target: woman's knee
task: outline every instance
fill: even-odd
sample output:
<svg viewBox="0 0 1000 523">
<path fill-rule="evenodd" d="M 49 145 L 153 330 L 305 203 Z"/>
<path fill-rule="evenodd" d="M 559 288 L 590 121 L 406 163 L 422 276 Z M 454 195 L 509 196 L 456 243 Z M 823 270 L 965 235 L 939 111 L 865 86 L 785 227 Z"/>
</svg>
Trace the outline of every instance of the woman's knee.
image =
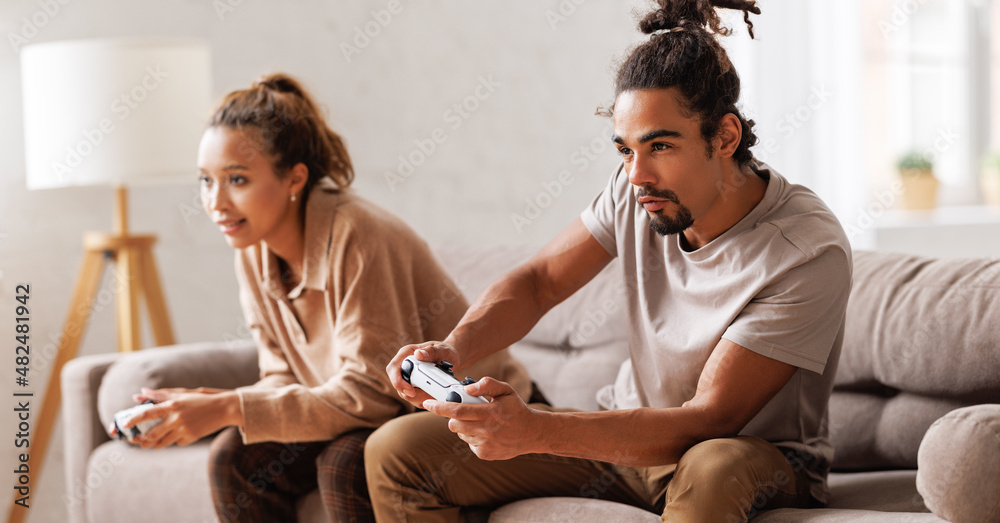
<svg viewBox="0 0 1000 523">
<path fill-rule="evenodd" d="M 316 458 L 316 467 L 319 472 L 318 479 L 321 488 L 326 487 L 334 488 L 338 484 L 338 480 L 346 477 L 353 478 L 359 474 L 362 481 L 364 480 L 364 450 L 366 446 L 366 440 L 373 431 L 368 429 L 355 431 L 342 435 L 331 442 Z"/>
<path fill-rule="evenodd" d="M 237 428 L 231 427 L 219 433 L 212 441 L 210 445 L 209 456 L 209 467 L 211 473 L 220 470 L 231 470 L 236 462 L 239 461 L 237 455 L 245 446 Z"/>
</svg>

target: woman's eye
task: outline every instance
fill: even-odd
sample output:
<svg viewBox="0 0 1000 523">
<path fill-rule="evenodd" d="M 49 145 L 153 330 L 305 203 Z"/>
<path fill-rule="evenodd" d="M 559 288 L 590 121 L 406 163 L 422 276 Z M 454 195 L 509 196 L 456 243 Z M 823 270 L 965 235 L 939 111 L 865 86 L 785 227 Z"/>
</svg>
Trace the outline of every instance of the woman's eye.
<svg viewBox="0 0 1000 523">
<path fill-rule="evenodd" d="M 240 175 L 232 175 L 229 179 L 230 184 L 235 185 L 240 185 L 245 184 L 247 180 L 244 176 Z"/>
<path fill-rule="evenodd" d="M 199 185 L 200 184 L 206 186 L 211 185 L 211 179 L 207 176 L 203 174 L 202 174 L 198 176 Z"/>
</svg>

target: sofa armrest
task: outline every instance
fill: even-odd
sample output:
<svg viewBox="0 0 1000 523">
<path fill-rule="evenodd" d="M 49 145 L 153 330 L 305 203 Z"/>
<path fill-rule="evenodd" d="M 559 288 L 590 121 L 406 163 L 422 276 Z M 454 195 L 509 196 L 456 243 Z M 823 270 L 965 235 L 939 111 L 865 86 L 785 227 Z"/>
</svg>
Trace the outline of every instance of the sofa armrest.
<svg viewBox="0 0 1000 523">
<path fill-rule="evenodd" d="M 956 409 L 934 422 L 925 434 L 918 451 L 917 488 L 928 508 L 938 516 L 954 523 L 1000 521 L 1000 498 L 996 495 L 1000 490 L 1000 404 L 985 404 Z"/>
<path fill-rule="evenodd" d="M 69 361 L 64 366 L 61 373 L 63 440 L 65 457 L 66 503 L 70 522 L 75 523 L 84 523 L 86 519 L 85 501 L 89 490 L 86 484 L 87 464 L 91 452 L 101 444 L 109 440 L 97 413 L 97 399 L 100 383 L 109 367 L 124 354 L 112 353 L 81 357 Z"/>
<path fill-rule="evenodd" d="M 148 349 L 128 354 L 115 362 L 105 375 L 98 392 L 97 407 L 99 417 L 105 426 L 111 423 L 116 412 L 135 405 L 132 395 L 138 393 L 143 386 L 154 389 L 171 387 L 192 388 L 202 387 L 231 389 L 252 384 L 259 380 L 258 359 L 255 343 L 251 340 L 239 340 L 234 342 L 212 342 L 178 345 Z"/>
</svg>

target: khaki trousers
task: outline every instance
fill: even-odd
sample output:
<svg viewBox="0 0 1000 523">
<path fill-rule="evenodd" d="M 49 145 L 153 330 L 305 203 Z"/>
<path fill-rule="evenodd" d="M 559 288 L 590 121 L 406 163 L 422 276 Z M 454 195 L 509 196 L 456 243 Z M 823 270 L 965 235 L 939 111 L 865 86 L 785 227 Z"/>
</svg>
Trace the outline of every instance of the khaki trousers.
<svg viewBox="0 0 1000 523">
<path fill-rule="evenodd" d="M 651 467 L 627 467 L 599 461 L 542 454 L 530 454 L 503 461 L 481 461 L 447 426 L 447 419 L 425 411 L 394 419 L 372 433 L 365 446 L 366 478 L 377 521 L 464 522 L 461 507 L 494 507 L 525 498 L 559 496 L 587 497 L 624 503 L 662 514 L 663 522 L 743 523 L 760 511 L 780 507 L 806 507 L 809 503 L 809 484 L 803 471 L 796 471 L 777 447 L 759 438 L 745 436 L 709 440 L 691 447 L 676 464 Z M 546 405 L 532 404 L 535 409 L 556 410 Z"/>
</svg>

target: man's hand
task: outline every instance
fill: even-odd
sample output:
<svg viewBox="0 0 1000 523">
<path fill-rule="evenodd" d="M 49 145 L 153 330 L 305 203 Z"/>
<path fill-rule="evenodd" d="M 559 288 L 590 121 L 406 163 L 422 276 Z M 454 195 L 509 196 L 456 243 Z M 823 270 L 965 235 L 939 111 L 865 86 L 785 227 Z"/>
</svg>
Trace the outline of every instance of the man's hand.
<svg viewBox="0 0 1000 523">
<path fill-rule="evenodd" d="M 486 377 L 473 384 L 466 386 L 465 391 L 472 395 L 492 397 L 492 402 L 484 405 L 476 405 L 446 402 L 429 399 L 422 404 L 426 410 L 449 418 L 448 427 L 470 446 L 471 450 L 480 458 L 486 460 L 503 460 L 538 451 L 540 435 L 544 432 L 539 428 L 540 418 L 523 401 L 507 383 Z"/>
<path fill-rule="evenodd" d="M 123 429 L 130 428 L 142 422 L 155 419 L 163 419 L 161 423 L 150 429 L 147 433 L 136 437 L 133 441 L 143 448 L 163 448 L 173 444 L 181 446 L 188 445 L 225 427 L 242 424 L 239 400 L 237 392 L 218 389 L 189 389 L 176 388 L 155 390 L 145 389 L 133 397 L 139 401 L 151 400 L 157 405 L 132 418 Z"/>
<path fill-rule="evenodd" d="M 460 357 L 458 353 L 452 346 L 442 342 L 430 341 L 425 343 L 403 346 L 386 367 L 386 371 L 392 385 L 400 396 L 411 403 L 414 407 L 422 408 L 423 402 L 428 399 L 432 399 L 430 395 L 403 380 L 401 373 L 401 363 L 407 356 L 414 355 L 418 360 L 437 363 L 444 360 L 453 364 L 456 368 L 460 367 Z"/>
</svg>

